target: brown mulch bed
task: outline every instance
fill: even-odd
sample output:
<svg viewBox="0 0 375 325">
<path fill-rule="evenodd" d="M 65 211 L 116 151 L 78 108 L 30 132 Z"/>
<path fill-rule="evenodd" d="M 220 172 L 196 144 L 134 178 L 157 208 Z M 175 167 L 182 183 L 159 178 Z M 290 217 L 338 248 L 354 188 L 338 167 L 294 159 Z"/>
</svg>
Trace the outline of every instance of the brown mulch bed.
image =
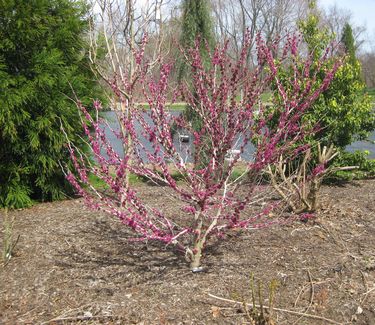
<svg viewBox="0 0 375 325">
<path fill-rule="evenodd" d="M 208 251 L 204 261 L 208 268 L 206 273 L 192 274 L 183 259 L 161 245 L 129 242 L 129 231 L 116 220 L 84 208 L 80 199 L 59 202 L 39 204 L 29 209 L 11 212 L 16 218 L 14 232 L 20 239 L 14 251 L 15 255 L 6 266 L 0 268 L 0 324 L 249 324 L 241 306 L 215 298 L 208 294 L 232 300 L 251 301 L 250 277 L 253 272 L 256 281 L 262 281 L 264 289 L 264 304 L 268 305 L 267 285 L 273 280 L 277 280 L 274 307 L 320 316 L 344 324 L 375 325 L 375 180 L 368 180 L 337 186 L 323 187 L 322 208 L 309 223 L 297 222 L 284 226 L 233 234 Z M 331 324 L 326 320 L 302 317 L 281 311 L 273 311 L 274 324 Z M 178 210 L 166 200 L 162 192 L 156 187 L 142 185 L 139 190 L 156 204 Z"/>
</svg>

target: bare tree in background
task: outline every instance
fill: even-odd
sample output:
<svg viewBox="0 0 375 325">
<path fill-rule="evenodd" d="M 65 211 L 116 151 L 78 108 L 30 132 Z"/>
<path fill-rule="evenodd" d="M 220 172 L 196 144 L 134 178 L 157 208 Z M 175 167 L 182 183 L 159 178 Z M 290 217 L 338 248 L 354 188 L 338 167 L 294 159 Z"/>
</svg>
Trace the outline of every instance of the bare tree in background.
<svg viewBox="0 0 375 325">
<path fill-rule="evenodd" d="M 213 12 L 215 16 L 217 39 L 228 40 L 231 48 L 231 55 L 234 57 L 238 57 L 241 51 L 242 43 L 246 33 L 247 28 L 249 28 L 252 40 L 255 39 L 254 36 L 257 30 L 261 29 L 259 16 L 261 15 L 262 7 L 265 3 L 265 0 L 234 0 L 230 1 L 222 0 L 213 0 Z M 254 45 L 253 41 L 248 50 L 252 51 Z M 250 53 L 247 58 L 247 64 L 251 59 Z"/>
<path fill-rule="evenodd" d="M 93 3 L 93 23 L 91 33 L 91 62 L 96 69 L 106 81 L 112 78 L 114 73 L 123 79 L 125 73 L 132 74 L 134 67 L 134 51 L 139 48 L 143 38 L 147 33 L 149 38 L 154 40 L 154 51 L 150 53 L 148 59 L 153 62 L 160 56 L 162 49 L 165 49 L 162 36 L 163 14 L 165 5 L 172 1 L 162 0 L 146 0 L 142 1 L 132 0 L 95 0 Z M 98 57 L 98 53 L 103 50 L 97 42 L 101 38 L 104 43 L 105 57 Z M 122 67 L 129 67 L 129 70 L 125 72 Z"/>
<path fill-rule="evenodd" d="M 270 40 L 287 34 L 296 30 L 296 22 L 303 17 L 307 7 L 308 1 L 306 0 L 212 0 L 213 11 L 216 21 L 216 31 L 218 35 L 218 39 L 225 39 L 229 40 L 233 56 L 238 58 L 246 30 L 249 29 L 253 37 L 258 31 L 262 32 L 266 39 Z M 252 44 L 248 53 L 247 63 L 254 65 L 254 44 Z"/>
<path fill-rule="evenodd" d="M 328 10 L 322 12 L 322 23 L 329 28 L 329 29 L 335 36 L 336 41 L 340 42 L 345 24 L 348 23 L 352 26 L 354 41 L 355 39 L 355 49 L 362 66 L 362 72 L 363 80 L 368 88 L 372 88 L 375 87 L 375 47 L 370 45 L 369 37 L 366 32 L 366 25 L 357 25 L 352 22 L 352 15 L 351 11 L 341 8 L 335 4 L 335 5 L 328 8 Z"/>
<path fill-rule="evenodd" d="M 340 41 L 345 24 L 348 23 L 352 26 L 353 34 L 355 41 L 356 52 L 358 52 L 365 43 L 365 38 L 366 26 L 362 25 L 357 25 L 352 22 L 352 12 L 349 10 L 340 7 L 335 4 L 327 9 L 326 11 L 322 11 L 322 23 L 329 28 L 330 32 L 335 35 L 336 41 Z"/>
<path fill-rule="evenodd" d="M 113 90 L 113 85 L 116 84 L 116 89 L 109 98 L 111 109 L 115 111 L 119 121 L 123 116 L 130 117 L 137 105 L 137 89 L 134 89 L 138 73 L 136 69 L 136 54 L 144 45 L 146 38 L 153 41 L 153 51 L 148 53 L 149 68 L 161 58 L 162 52 L 167 50 L 163 43 L 162 29 L 163 21 L 163 6 L 169 1 L 165 0 L 150 0 L 146 1 L 126 0 L 97 0 L 92 2 L 93 16 L 90 37 L 90 60 L 93 68 L 106 84 Z M 122 126 L 121 131 L 124 138 L 123 146 L 124 154 L 128 156 L 132 151 L 132 140 Z M 125 182 L 128 186 L 129 181 L 127 177 Z"/>
<path fill-rule="evenodd" d="M 179 37 L 181 26 L 181 0 L 92 0 L 93 8 L 93 31 L 91 39 L 91 55 L 92 63 L 99 75 L 109 84 L 114 75 L 118 78 L 123 78 L 125 74 L 131 74 L 134 65 L 132 52 L 140 45 L 143 36 L 147 33 L 149 43 L 145 55 L 151 62 L 155 62 L 162 56 L 165 60 L 173 62 L 179 53 L 177 41 Z M 309 0 L 211 0 L 211 6 L 217 40 L 229 40 L 229 53 L 233 58 L 237 58 L 241 50 L 245 32 L 249 29 L 253 40 L 256 32 L 261 31 L 264 37 L 269 40 L 296 31 L 298 22 L 305 17 Z M 358 55 L 363 65 L 363 71 L 364 79 L 370 88 L 374 85 L 373 51 L 369 50 L 364 44 L 366 39 L 366 27 L 351 23 Z M 331 32 L 336 35 L 336 40 L 340 41 L 344 24 L 352 20 L 352 13 L 335 5 L 326 10 L 319 8 L 322 19 L 322 27 L 327 26 Z M 254 59 L 254 43 L 250 46 L 246 61 L 247 66 L 254 66 L 256 63 Z M 104 44 L 104 58 L 97 50 Z M 120 67 L 129 67 L 128 71 L 122 71 Z M 173 72 L 172 79 L 177 79 Z M 113 102 L 112 107 L 117 108 Z"/>
<path fill-rule="evenodd" d="M 100 32 L 107 37 L 106 45 L 107 53 L 105 60 L 99 60 L 93 55 L 93 62 L 102 75 L 110 76 L 113 72 L 120 73 L 119 66 L 133 66 L 130 54 L 140 43 L 145 31 L 149 36 L 149 46 L 146 55 L 151 61 L 155 61 L 161 55 L 169 61 L 173 61 L 179 54 L 177 41 L 181 30 L 181 0 L 92 0 L 96 19 L 96 33 Z M 238 58 L 247 28 L 249 29 L 252 39 L 259 30 L 268 41 L 283 36 L 298 30 L 298 22 L 306 16 L 309 0 L 210 0 L 216 35 L 216 39 L 229 42 L 230 55 L 234 58 Z M 346 22 L 351 22 L 351 12 L 334 5 L 326 10 L 319 8 L 322 19 L 322 26 L 327 26 L 331 32 L 335 34 L 338 42 L 341 38 L 342 30 Z M 361 53 L 365 37 L 366 27 L 352 24 L 357 53 Z M 254 43 L 249 47 L 249 51 L 246 61 L 247 65 L 252 66 L 256 64 L 254 57 Z M 96 39 L 93 37 L 92 47 L 96 48 Z M 275 55 L 278 49 L 274 49 Z M 172 79 L 177 79 L 174 75 Z"/>
<path fill-rule="evenodd" d="M 263 30 L 267 38 L 270 39 L 275 36 L 281 36 L 296 31 L 296 23 L 304 17 L 307 9 L 308 1 L 304 0 L 266 0 L 266 6 L 263 6 L 262 11 L 262 16 L 264 20 L 264 28 Z"/>
<path fill-rule="evenodd" d="M 365 83 L 368 88 L 375 88 L 375 50 L 370 51 L 372 52 L 367 52 L 360 55 L 359 56 L 359 60 L 361 61 L 362 67 L 362 72 L 363 78 Z"/>
</svg>

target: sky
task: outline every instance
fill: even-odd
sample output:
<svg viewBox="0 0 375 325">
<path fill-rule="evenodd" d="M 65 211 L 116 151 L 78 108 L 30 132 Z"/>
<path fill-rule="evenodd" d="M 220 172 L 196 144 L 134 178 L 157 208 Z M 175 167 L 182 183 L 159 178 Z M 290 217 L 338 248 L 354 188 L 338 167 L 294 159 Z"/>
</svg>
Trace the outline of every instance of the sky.
<svg viewBox="0 0 375 325">
<path fill-rule="evenodd" d="M 367 29 L 367 37 L 369 40 L 367 46 L 371 45 L 375 46 L 375 0 L 319 0 L 319 3 L 326 8 L 333 6 L 336 2 L 336 5 L 340 8 L 346 9 L 352 12 L 352 21 L 354 24 L 362 26 L 365 25 Z"/>
</svg>

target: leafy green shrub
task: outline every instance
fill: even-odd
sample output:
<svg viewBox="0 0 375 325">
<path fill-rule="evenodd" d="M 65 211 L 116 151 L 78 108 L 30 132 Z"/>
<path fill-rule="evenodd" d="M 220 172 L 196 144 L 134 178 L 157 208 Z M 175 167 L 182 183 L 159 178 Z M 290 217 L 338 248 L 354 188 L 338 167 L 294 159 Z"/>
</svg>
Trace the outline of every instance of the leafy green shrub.
<svg viewBox="0 0 375 325">
<path fill-rule="evenodd" d="M 342 34 L 342 41 L 339 47 L 332 47 L 330 51 L 326 51 L 327 46 L 331 43 L 334 37 L 327 28 L 321 26 L 319 20 L 319 14 L 316 9 L 315 1 L 310 1 L 310 12 L 306 19 L 299 22 L 299 28 L 303 41 L 311 56 L 311 65 L 307 68 L 299 64 L 296 69 L 291 69 L 287 66 L 279 71 L 278 79 L 289 94 L 293 94 L 293 86 L 288 79 L 295 75 L 302 76 L 308 74 L 317 73 L 319 77 L 314 87 L 318 87 L 323 80 L 325 71 L 331 67 L 335 61 L 334 57 L 341 56 L 342 62 L 333 79 L 328 89 L 319 96 L 312 106 L 312 108 L 302 119 L 303 124 L 308 125 L 307 129 L 317 129 L 317 132 L 307 132 L 308 136 L 303 137 L 302 143 L 310 147 L 312 151 L 309 160 L 310 171 L 320 167 L 324 168 L 325 172 L 319 174 L 320 178 L 319 182 L 324 182 L 323 178 L 330 180 L 360 178 L 373 176 L 374 163 L 366 159 L 366 155 L 358 153 L 354 154 L 345 153 L 343 148 L 357 140 L 365 140 L 375 128 L 375 111 L 373 107 L 372 98 L 365 91 L 365 86 L 361 77 L 361 66 L 355 55 L 354 39 L 350 25 L 346 24 Z M 303 182 L 299 184 L 293 183 L 293 174 L 299 174 L 302 160 L 296 159 L 286 171 L 284 179 L 287 183 L 293 185 L 294 189 L 306 188 L 314 177 L 303 178 Z M 269 112 L 274 116 L 269 125 L 274 125 L 278 118 L 278 113 L 291 108 L 285 107 L 283 98 L 277 95 L 272 97 L 274 105 L 269 108 Z M 322 163 L 318 160 L 319 155 L 315 149 L 319 147 L 332 148 L 336 151 L 340 151 L 342 155 L 336 155 L 331 160 Z M 297 85 L 303 89 L 308 88 L 300 81 Z M 330 59 L 322 63 L 321 58 L 327 55 Z M 277 181 L 281 182 L 280 178 L 274 178 L 274 185 L 278 187 Z M 346 166 L 358 166 L 358 168 L 345 170 Z M 278 81 L 275 79 L 274 90 Z M 303 194 L 297 197 L 302 198 Z"/>
<path fill-rule="evenodd" d="M 369 151 L 356 151 L 353 153 L 342 151 L 336 159 L 333 164 L 333 166 L 341 167 L 344 166 L 357 166 L 358 168 L 351 170 L 343 170 L 334 172 L 329 178 L 328 180 L 334 181 L 341 180 L 345 180 L 362 179 L 371 177 L 375 177 L 375 160 L 368 159 Z"/>
<path fill-rule="evenodd" d="M 350 25 L 346 25 L 343 31 L 342 44 L 336 49 L 330 49 L 334 54 L 343 56 L 343 61 L 335 75 L 328 89 L 320 95 L 317 101 L 312 105 L 312 109 L 304 117 L 306 123 L 313 127 L 319 126 L 319 131 L 314 133 L 314 137 L 306 138 L 305 141 L 313 146 L 318 142 L 323 146 L 328 146 L 332 144 L 337 148 L 343 148 L 355 141 L 366 139 L 375 128 L 375 112 L 373 108 L 372 99 L 365 91 L 365 86 L 361 77 L 361 66 L 359 61 L 355 56 L 354 41 Z M 321 79 L 317 81 L 316 88 L 323 80 L 325 71 L 331 67 L 336 62 L 333 58 L 322 64 L 321 58 L 327 54 L 325 50 L 334 38 L 328 29 L 320 26 L 320 19 L 315 7 L 315 3 L 313 0 L 310 5 L 310 12 L 307 18 L 299 22 L 299 27 L 303 40 L 311 55 L 312 63 L 308 70 L 304 70 L 301 64 L 297 70 L 288 68 L 282 69 L 278 76 L 287 92 L 293 91 L 288 79 L 296 73 L 300 75 L 317 72 Z M 275 95 L 273 99 L 276 108 L 283 106 L 283 99 Z M 300 82 L 299 86 L 303 89 L 307 86 Z"/>
<path fill-rule="evenodd" d="M 375 113 L 371 102 L 371 98 L 364 92 L 365 86 L 361 78 L 361 66 L 355 55 L 352 32 L 349 24 L 344 28 L 342 48 L 345 56 L 342 66 L 338 69 L 332 82 L 326 92 L 323 93 L 314 104 L 310 114 L 306 116 L 312 126 L 319 125 L 321 130 L 315 134 L 315 140 L 319 141 L 323 145 L 329 145 L 333 144 L 336 147 L 342 148 L 357 140 L 361 140 L 367 138 L 370 132 L 375 129 Z M 333 38 L 326 29 L 319 27 L 319 16 L 311 12 L 307 19 L 299 24 L 300 30 L 309 49 L 313 51 L 314 58 L 314 62 L 311 69 L 319 69 L 323 71 L 333 63 L 328 62 L 327 65 L 319 65 L 319 59 L 323 54 L 326 47 Z"/>
</svg>

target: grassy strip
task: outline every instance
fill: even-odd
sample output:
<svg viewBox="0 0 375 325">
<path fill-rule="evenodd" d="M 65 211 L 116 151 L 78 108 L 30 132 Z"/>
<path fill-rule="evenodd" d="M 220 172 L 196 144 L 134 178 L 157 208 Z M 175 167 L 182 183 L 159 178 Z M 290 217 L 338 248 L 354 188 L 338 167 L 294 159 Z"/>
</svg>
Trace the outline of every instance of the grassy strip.
<svg viewBox="0 0 375 325">
<path fill-rule="evenodd" d="M 182 102 L 179 102 L 175 103 L 167 103 L 166 108 L 172 111 L 183 111 L 186 107 L 186 103 Z M 139 107 L 146 109 L 149 109 L 149 104 L 147 103 L 138 103 Z"/>
<path fill-rule="evenodd" d="M 368 88 L 365 90 L 365 94 L 366 92 L 371 98 L 372 103 L 375 105 L 375 88 Z"/>
<path fill-rule="evenodd" d="M 172 111 L 182 111 L 186 108 L 187 104 L 184 102 L 177 102 L 175 103 L 168 103 L 166 104 L 166 108 Z M 266 92 L 262 94 L 261 94 L 260 98 L 263 103 L 271 102 L 270 101 L 272 96 L 272 92 Z M 139 104 L 138 102 L 138 107 L 144 109 L 149 109 L 149 104 L 145 102 L 140 102 Z M 104 109 L 104 111 L 110 111 L 113 109 Z M 374 95 L 375 97 L 375 89 L 373 89 Z M 236 99 L 240 100 L 240 96 Z"/>
<path fill-rule="evenodd" d="M 96 176 L 92 174 L 89 177 L 89 181 L 92 186 L 98 190 L 105 190 L 109 189 L 109 186 L 102 180 Z M 145 183 L 149 183 L 150 179 L 144 176 L 140 176 L 132 173 L 129 176 L 129 184 L 131 185 L 135 185 Z M 235 168 L 232 173 L 230 177 L 230 181 L 232 181 L 238 178 L 245 172 L 246 168 L 246 167 L 242 166 L 238 166 L 240 167 Z M 185 178 L 185 177 L 181 172 L 177 171 L 172 171 L 171 174 L 172 178 L 177 182 L 183 182 Z"/>
<path fill-rule="evenodd" d="M 260 95 L 261 102 L 262 101 L 264 103 L 271 102 L 272 94 L 272 92 L 266 92 Z"/>
<path fill-rule="evenodd" d="M 375 96 L 375 88 L 367 88 L 365 91 L 366 93 L 374 98 Z"/>
</svg>

